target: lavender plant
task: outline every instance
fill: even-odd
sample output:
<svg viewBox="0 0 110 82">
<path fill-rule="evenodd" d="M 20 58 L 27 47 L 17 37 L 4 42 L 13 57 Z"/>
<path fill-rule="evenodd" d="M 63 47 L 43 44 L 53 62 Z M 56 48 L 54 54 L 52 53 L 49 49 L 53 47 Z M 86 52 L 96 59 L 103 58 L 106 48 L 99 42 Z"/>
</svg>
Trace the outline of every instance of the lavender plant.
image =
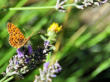
<svg viewBox="0 0 110 82">
<path fill-rule="evenodd" d="M 103 4 L 108 2 L 108 0 L 75 0 L 76 5 L 77 3 L 76 7 L 80 9 L 84 9 L 85 7 L 92 6 L 99 6 Z"/>
<path fill-rule="evenodd" d="M 37 76 L 36 74 L 34 82 L 52 82 L 52 78 L 55 78 L 57 73 L 59 73 L 62 69 L 59 63 L 57 61 L 53 64 L 51 66 L 49 62 L 44 63 L 43 68 L 43 70 L 39 69 L 40 73 L 40 76 Z"/>
<path fill-rule="evenodd" d="M 6 78 L 13 77 L 13 78 L 17 76 L 18 77 L 19 75 L 19 78 L 23 78 L 23 75 L 30 71 L 34 69 L 41 63 L 42 63 L 45 58 L 45 54 L 41 53 L 44 51 L 40 50 L 40 53 L 38 49 L 37 50 L 33 50 L 31 46 L 32 45 L 26 45 L 22 47 L 17 49 L 17 54 L 10 59 L 9 64 L 6 69 L 6 72 L 4 74 L 5 79 L 4 78 L 1 80 L 0 81 L 1 82 L 5 80 L 6 80 Z"/>
<path fill-rule="evenodd" d="M 17 49 L 17 54 L 10 59 L 9 64 L 6 69 L 6 71 L 4 75 L 4 78 L 0 80 L 0 82 L 4 82 L 4 81 L 8 80 L 8 78 L 12 77 L 12 79 L 17 76 L 20 76 L 18 77 L 23 78 L 23 75 L 30 71 L 34 69 L 45 60 L 44 67 L 43 65 L 43 70 L 40 69 L 40 76 L 36 75 L 35 81 L 33 82 L 41 82 L 45 81 L 48 82 L 52 82 L 52 78 L 55 77 L 56 77 L 56 73 L 59 73 L 61 71 L 61 67 L 58 62 L 57 60 L 56 63 L 49 64 L 51 63 L 51 56 L 54 50 L 55 50 L 55 46 L 54 45 L 56 41 L 56 36 L 59 31 L 61 31 L 62 26 L 60 26 L 56 23 L 53 23 L 48 29 L 46 34 L 44 35 L 46 36 L 41 35 L 41 37 L 44 41 L 44 48 L 39 50 L 40 49 L 34 50 L 33 50 L 31 45 L 26 45 L 22 47 Z M 32 7 L 28 8 L 9 8 L 9 10 L 21 10 L 25 9 L 23 10 L 32 9 L 30 10 L 34 9 L 47 8 L 54 8 L 59 11 L 64 12 L 65 12 L 65 7 L 72 6 L 76 7 L 80 9 L 84 9 L 85 7 L 92 6 L 98 6 L 108 2 L 108 0 L 75 0 L 74 3 L 70 4 L 64 5 L 67 0 L 62 1 L 58 0 L 57 1 L 57 2 L 55 6 L 45 7 L 41 7 L 37 8 L 39 7 L 34 8 L 36 7 L 30 8 Z"/>
<path fill-rule="evenodd" d="M 28 45 L 28 47 L 24 46 L 22 48 L 18 48 L 17 51 L 17 55 L 13 56 L 12 59 L 10 59 L 8 67 L 6 69 L 6 75 L 11 76 L 13 75 L 24 76 L 22 75 L 32 70 L 37 67 L 37 65 L 41 63 L 42 61 L 41 60 L 45 59 L 45 55 L 43 54 L 39 54 L 34 52 L 36 51 L 33 51 L 31 45 Z"/>
<path fill-rule="evenodd" d="M 74 2 L 69 4 L 64 4 L 68 1 L 66 0 L 56 0 L 56 5 L 52 6 L 36 7 L 16 7 L 18 8 L 14 7 L 16 8 L 1 9 L 0 10 L 1 11 L 5 11 L 9 10 L 10 11 L 23 10 L 31 10 L 44 9 L 53 9 L 57 10 L 61 12 L 65 12 L 67 10 L 64 8 L 72 6 L 77 8 L 80 9 L 84 9 L 85 7 L 92 6 L 99 6 L 108 2 L 110 1 L 108 0 L 74 0 Z"/>
<path fill-rule="evenodd" d="M 63 6 L 67 1 L 67 0 L 62 1 L 58 0 L 57 1 L 56 6 L 56 10 L 63 12 L 65 12 L 65 10 Z"/>
<path fill-rule="evenodd" d="M 44 41 L 44 48 L 42 49 L 38 48 L 37 50 L 33 50 L 31 45 L 30 44 L 26 45 L 25 45 L 22 47 L 17 49 L 17 54 L 10 59 L 9 64 L 6 69 L 6 72 L 4 74 L 4 78 L 0 80 L 0 82 L 4 82 L 5 81 L 9 78 L 12 77 L 12 79 L 19 76 L 19 78 L 22 78 L 23 80 L 23 75 L 30 71 L 34 69 L 45 60 L 45 61 L 49 61 L 49 54 L 50 56 L 55 48 L 54 44 L 56 40 L 56 36 L 57 32 L 59 32 L 61 30 L 62 26 L 58 26 L 58 24 L 57 23 L 53 23 L 48 29 L 47 31 L 48 31 L 46 35 L 44 36 L 46 36 L 45 38 L 42 34 L 41 38 L 42 37 Z M 46 58 L 47 56 L 47 60 Z M 9 80 L 11 80 L 10 78 Z M 55 65 L 56 67 L 56 64 Z"/>
<path fill-rule="evenodd" d="M 59 26 L 57 23 L 53 23 L 53 25 L 52 23 L 48 29 L 47 28 L 47 32 L 44 37 L 42 34 L 41 37 L 44 41 L 44 48 L 43 53 L 50 51 L 50 52 L 46 54 L 47 56 L 47 60 L 45 61 L 49 61 L 48 58 L 48 57 L 53 53 L 51 52 L 55 50 L 55 46 L 54 45 L 56 41 L 56 36 L 59 31 L 61 31 L 62 27 L 63 26 Z M 45 36 L 46 36 L 46 37 L 45 38 Z"/>
<path fill-rule="evenodd" d="M 52 51 L 56 50 L 55 49 L 54 43 L 56 42 L 56 38 L 57 32 L 59 32 L 61 30 L 62 26 L 60 26 L 56 23 L 54 23 L 48 28 L 47 32 L 46 37 L 47 35 L 47 38 L 43 36 L 41 36 L 44 40 L 44 48 L 45 46 L 44 52 L 49 51 L 50 51 L 50 52 L 46 54 L 47 58 L 46 61 L 43 66 L 43 70 L 40 69 L 39 72 L 40 70 L 40 76 L 37 76 L 36 74 L 34 82 L 52 82 L 52 78 L 55 77 L 56 77 L 56 73 L 59 73 L 61 70 L 62 69 L 59 63 L 58 62 L 57 60 L 55 63 L 50 64 L 50 63 L 52 60 L 51 59 Z"/>
</svg>

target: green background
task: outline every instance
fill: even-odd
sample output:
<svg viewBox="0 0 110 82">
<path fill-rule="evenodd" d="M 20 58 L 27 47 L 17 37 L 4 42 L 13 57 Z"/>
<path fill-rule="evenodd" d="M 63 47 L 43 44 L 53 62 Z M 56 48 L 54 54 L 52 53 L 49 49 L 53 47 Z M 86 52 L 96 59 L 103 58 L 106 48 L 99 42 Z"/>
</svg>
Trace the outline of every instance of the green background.
<svg viewBox="0 0 110 82">
<path fill-rule="evenodd" d="M 61 32 L 57 34 L 56 48 L 55 55 L 59 61 L 62 67 L 62 71 L 58 74 L 56 78 L 53 78 L 53 82 L 90 82 L 88 81 L 95 82 L 102 82 L 108 80 L 106 79 L 110 80 L 110 28 L 110 4 L 105 4 L 99 7 L 89 7 L 82 10 L 72 7 L 66 7 L 66 11 L 65 13 L 57 11 L 58 10 L 52 9 L 39 9 L 33 10 L 13 11 L 9 11 L 6 9 L 13 7 L 23 7 L 21 6 L 28 7 L 47 6 L 51 6 L 56 4 L 56 0 L 0 0 L 0 73 L 2 73 L 6 68 L 8 64 L 8 62 L 11 57 L 16 54 L 16 49 L 10 46 L 8 40 L 9 34 L 8 36 L 7 27 L 7 23 L 10 22 L 14 24 L 20 28 L 20 29 L 26 37 L 30 35 L 32 31 L 36 31 L 34 36 L 30 39 L 33 45 L 32 47 L 35 49 L 42 44 L 39 32 L 43 34 L 45 34 L 49 25 L 55 22 L 63 26 Z M 16 80 L 13 82 L 32 82 L 37 74 L 38 74 L 38 69 L 40 68 L 36 68 L 36 69 L 29 73 L 25 75 L 23 80 Z M 72 0 L 68 0 L 67 4 L 69 3 L 73 3 Z"/>
</svg>

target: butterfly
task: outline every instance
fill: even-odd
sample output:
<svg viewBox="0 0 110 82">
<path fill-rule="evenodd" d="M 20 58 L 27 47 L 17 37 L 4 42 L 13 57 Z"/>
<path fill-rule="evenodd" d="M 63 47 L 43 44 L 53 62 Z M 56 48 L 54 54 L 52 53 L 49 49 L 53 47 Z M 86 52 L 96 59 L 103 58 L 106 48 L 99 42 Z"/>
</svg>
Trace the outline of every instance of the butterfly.
<svg viewBox="0 0 110 82">
<path fill-rule="evenodd" d="M 17 48 L 19 48 L 25 45 L 28 41 L 32 35 L 32 34 L 27 38 L 25 38 L 25 37 L 22 32 L 21 32 L 19 28 L 17 28 L 14 24 L 10 23 L 8 23 L 8 27 L 7 25 L 8 29 L 9 37 L 9 43 L 12 47 Z"/>
</svg>

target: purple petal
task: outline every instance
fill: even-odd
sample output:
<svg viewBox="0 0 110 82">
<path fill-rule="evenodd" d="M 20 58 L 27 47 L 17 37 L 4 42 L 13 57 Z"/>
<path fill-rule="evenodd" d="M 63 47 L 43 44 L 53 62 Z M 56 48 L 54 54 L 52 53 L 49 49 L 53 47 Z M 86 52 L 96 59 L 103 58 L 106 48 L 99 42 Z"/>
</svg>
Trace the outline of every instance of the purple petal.
<svg viewBox="0 0 110 82">
<path fill-rule="evenodd" d="M 58 68 L 54 70 L 56 74 L 57 73 L 61 72 L 62 69 L 60 68 Z"/>
<path fill-rule="evenodd" d="M 16 64 L 19 64 L 18 60 L 17 62 L 16 60 Z"/>
<path fill-rule="evenodd" d="M 102 1 L 101 2 L 101 3 L 105 3 L 109 0 L 104 0 Z"/>
<path fill-rule="evenodd" d="M 28 58 L 24 61 L 27 63 L 31 60 Z"/>
<path fill-rule="evenodd" d="M 47 71 L 49 64 L 49 62 L 45 62 L 47 63 L 44 63 L 44 70 Z"/>
<path fill-rule="evenodd" d="M 31 45 L 28 45 L 28 53 L 31 54 L 32 54 L 32 49 Z"/>
<path fill-rule="evenodd" d="M 60 64 L 57 62 L 55 64 L 56 67 L 61 68 Z"/>
<path fill-rule="evenodd" d="M 44 41 L 44 46 L 46 47 L 51 43 L 49 41 Z"/>
<path fill-rule="evenodd" d="M 57 73 L 61 71 L 62 69 L 59 63 L 57 61 L 55 64 L 56 71 L 55 69 L 56 74 Z"/>
<path fill-rule="evenodd" d="M 48 68 L 49 64 L 49 62 L 45 62 L 47 63 L 44 63 L 44 67 L 47 68 Z"/>
<path fill-rule="evenodd" d="M 52 77 L 56 77 L 56 75 L 54 74 L 52 75 L 50 76 Z"/>
<path fill-rule="evenodd" d="M 20 48 L 18 48 L 17 51 L 18 54 L 17 54 L 19 58 L 23 57 L 24 55 L 20 50 Z"/>
</svg>

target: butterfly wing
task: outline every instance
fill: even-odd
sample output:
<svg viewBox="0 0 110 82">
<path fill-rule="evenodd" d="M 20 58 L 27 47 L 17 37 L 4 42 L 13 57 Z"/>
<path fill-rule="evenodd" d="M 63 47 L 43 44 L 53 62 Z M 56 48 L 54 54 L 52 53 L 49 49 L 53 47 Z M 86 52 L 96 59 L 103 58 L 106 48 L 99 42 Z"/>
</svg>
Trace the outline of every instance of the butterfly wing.
<svg viewBox="0 0 110 82">
<path fill-rule="evenodd" d="M 16 48 L 19 48 L 25 44 L 27 39 L 25 38 L 23 34 L 20 30 L 20 29 L 15 26 L 14 24 L 10 23 L 8 23 L 8 29 L 9 37 L 9 41 L 10 45 Z"/>
</svg>

